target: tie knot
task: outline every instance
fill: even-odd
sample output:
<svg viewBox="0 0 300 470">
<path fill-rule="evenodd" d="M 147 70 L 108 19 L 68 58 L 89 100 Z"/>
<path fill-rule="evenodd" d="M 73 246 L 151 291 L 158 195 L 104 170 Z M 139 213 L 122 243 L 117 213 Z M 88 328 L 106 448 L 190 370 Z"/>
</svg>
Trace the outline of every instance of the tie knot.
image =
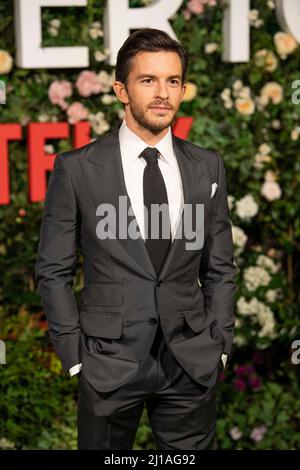
<svg viewBox="0 0 300 470">
<path fill-rule="evenodd" d="M 146 147 L 144 151 L 140 154 L 140 157 L 142 157 L 146 160 L 147 164 L 151 164 L 156 163 L 157 165 L 158 154 L 159 154 L 158 150 L 154 147 Z"/>
</svg>

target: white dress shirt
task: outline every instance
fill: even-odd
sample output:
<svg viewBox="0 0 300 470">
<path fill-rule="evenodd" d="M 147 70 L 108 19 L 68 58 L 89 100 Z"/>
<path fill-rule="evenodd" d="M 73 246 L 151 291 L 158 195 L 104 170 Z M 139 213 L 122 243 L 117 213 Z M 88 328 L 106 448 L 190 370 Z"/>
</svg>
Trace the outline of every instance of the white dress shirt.
<svg viewBox="0 0 300 470">
<path fill-rule="evenodd" d="M 184 205 L 181 177 L 176 157 L 173 150 L 172 135 L 170 125 L 165 136 L 154 146 L 150 146 L 126 126 L 125 117 L 119 130 L 119 136 L 123 170 L 126 187 L 130 202 L 142 236 L 145 241 L 144 213 L 143 190 L 143 176 L 144 170 L 147 164 L 145 158 L 139 158 L 139 155 L 148 147 L 154 147 L 159 151 L 158 164 L 166 186 L 169 208 L 171 228 L 171 238 L 174 239 L 180 219 L 182 210 Z"/>
<path fill-rule="evenodd" d="M 119 138 L 122 164 L 125 183 L 131 206 L 137 221 L 142 236 L 145 240 L 144 219 L 143 184 L 143 177 L 144 169 L 147 164 L 145 159 L 138 156 L 148 147 L 154 147 L 159 151 L 158 164 L 165 182 L 167 192 L 169 208 L 171 229 L 171 237 L 173 241 L 175 236 L 180 220 L 184 204 L 183 190 L 180 172 L 178 165 L 177 159 L 174 152 L 172 139 L 171 126 L 168 127 L 168 131 L 162 139 L 154 146 L 150 146 L 135 133 L 127 127 L 125 117 L 119 129 Z M 79 372 L 81 368 L 81 364 L 77 364 L 69 370 L 71 376 Z M 225 368 L 227 355 L 223 353 L 222 360 Z"/>
</svg>

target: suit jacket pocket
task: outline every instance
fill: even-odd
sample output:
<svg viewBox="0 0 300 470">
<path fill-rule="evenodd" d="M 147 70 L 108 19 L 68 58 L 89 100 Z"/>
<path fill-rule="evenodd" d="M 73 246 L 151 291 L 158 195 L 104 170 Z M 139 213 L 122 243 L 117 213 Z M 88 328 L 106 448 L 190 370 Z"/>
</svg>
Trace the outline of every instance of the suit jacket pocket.
<svg viewBox="0 0 300 470">
<path fill-rule="evenodd" d="M 96 306 L 117 306 L 122 305 L 124 301 L 123 294 L 123 283 L 119 282 L 89 282 L 84 288 L 81 295 L 80 304 L 80 308 Z"/>
<path fill-rule="evenodd" d="M 206 311 L 205 308 L 200 306 L 195 308 L 183 311 L 181 313 L 184 317 L 185 321 L 193 332 L 196 333 L 200 332 L 208 327 L 211 323 L 215 321 L 215 317 L 211 313 Z"/>
<path fill-rule="evenodd" d="M 87 335 L 90 336 L 102 338 L 116 339 L 120 339 L 122 335 L 123 323 L 123 318 L 121 314 L 117 312 L 95 312 L 80 310 L 80 321 L 83 332 Z"/>
</svg>

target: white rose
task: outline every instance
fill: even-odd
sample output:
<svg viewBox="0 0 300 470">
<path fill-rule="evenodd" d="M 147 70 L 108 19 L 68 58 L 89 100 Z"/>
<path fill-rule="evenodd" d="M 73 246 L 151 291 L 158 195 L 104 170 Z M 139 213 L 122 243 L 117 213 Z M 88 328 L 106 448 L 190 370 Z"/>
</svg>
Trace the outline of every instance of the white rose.
<svg viewBox="0 0 300 470">
<path fill-rule="evenodd" d="M 282 193 L 281 189 L 277 182 L 273 181 L 265 181 L 262 186 L 261 189 L 261 195 L 265 197 L 267 200 L 272 201 L 280 198 Z"/>
<path fill-rule="evenodd" d="M 204 49 L 206 54 L 211 54 L 217 50 L 218 48 L 218 43 L 214 42 L 210 43 L 205 44 L 205 45 Z"/>
<path fill-rule="evenodd" d="M 261 97 L 265 97 L 268 101 L 272 101 L 273 104 L 278 104 L 282 101 L 283 97 L 283 90 L 281 85 L 276 82 L 268 82 L 261 90 Z"/>
<path fill-rule="evenodd" d="M 258 206 L 256 202 L 251 194 L 248 194 L 241 199 L 236 202 L 235 207 L 236 212 L 238 216 L 242 219 L 247 219 L 252 217 L 256 215 L 258 211 Z"/>
<path fill-rule="evenodd" d="M 238 98 L 235 102 L 235 106 L 239 113 L 240 113 L 244 115 L 250 115 L 254 113 L 255 109 L 255 105 L 254 101 L 250 98 Z"/>
<path fill-rule="evenodd" d="M 292 35 L 286 33 L 279 31 L 281 32 L 277 32 L 274 36 L 274 41 L 276 49 L 279 55 L 285 59 L 286 55 L 291 54 L 298 47 L 298 43 L 297 42 Z"/>
</svg>

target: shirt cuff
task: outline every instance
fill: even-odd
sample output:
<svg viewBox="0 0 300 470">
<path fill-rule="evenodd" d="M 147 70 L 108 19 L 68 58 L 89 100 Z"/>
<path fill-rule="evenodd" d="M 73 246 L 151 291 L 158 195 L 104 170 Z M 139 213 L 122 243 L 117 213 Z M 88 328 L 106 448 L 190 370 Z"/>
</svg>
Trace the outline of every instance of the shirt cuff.
<svg viewBox="0 0 300 470">
<path fill-rule="evenodd" d="M 79 373 L 82 368 L 82 363 L 78 363 L 80 364 L 77 364 L 70 368 L 69 371 L 71 377 L 76 374 Z"/>
<path fill-rule="evenodd" d="M 226 354 L 222 354 L 221 358 L 223 363 L 225 369 L 225 367 L 228 355 Z"/>
</svg>

